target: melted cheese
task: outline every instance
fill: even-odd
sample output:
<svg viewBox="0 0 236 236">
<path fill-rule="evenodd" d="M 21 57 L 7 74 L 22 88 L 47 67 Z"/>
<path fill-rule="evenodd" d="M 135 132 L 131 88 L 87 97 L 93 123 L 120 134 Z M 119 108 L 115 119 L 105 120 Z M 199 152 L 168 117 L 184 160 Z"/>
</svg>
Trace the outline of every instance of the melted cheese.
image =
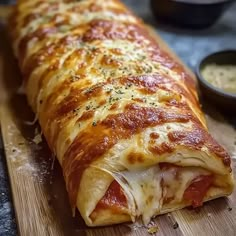
<svg viewBox="0 0 236 236">
<path fill-rule="evenodd" d="M 138 24 L 139 20 L 135 16 L 131 15 L 128 11 L 124 9 L 124 13 L 119 14 L 106 9 L 119 9 L 122 7 L 120 5 L 112 1 L 97 0 L 96 3 L 100 7 L 100 11 L 89 11 L 88 8 L 91 4 L 91 1 L 80 1 L 79 6 L 81 11 L 78 15 L 78 12 L 73 12 L 73 8 L 78 7 L 78 0 L 70 3 L 65 3 L 61 1 L 57 1 L 58 8 L 53 9 L 48 12 L 41 17 L 37 17 L 37 18 L 33 20 L 28 22 L 25 26 L 22 24 L 25 16 L 30 13 L 35 14 L 42 14 L 42 9 L 46 8 L 47 9 L 50 2 L 48 1 L 42 4 L 36 8 L 32 8 L 31 3 L 35 3 L 35 1 L 26 1 L 22 3 L 20 8 L 21 14 L 18 16 L 17 27 L 21 28 L 20 32 L 15 40 L 14 49 L 15 47 L 15 52 L 18 52 L 18 45 L 21 38 L 28 34 L 35 31 L 39 26 L 50 26 L 52 23 L 52 19 L 55 18 L 55 23 L 63 22 L 64 17 L 68 19 L 68 23 L 60 26 L 60 32 L 51 36 L 55 39 L 56 38 L 65 36 L 74 26 L 82 25 L 90 22 L 93 20 L 101 18 L 101 14 L 103 15 L 102 19 L 111 20 L 118 20 L 122 22 L 128 22 L 126 21 Z M 56 2 L 55 0 L 51 1 L 54 5 Z M 54 17 L 59 14 L 60 16 Z"/>
<path fill-rule="evenodd" d="M 144 224 L 148 224 L 151 218 L 159 213 L 163 207 L 163 202 L 165 198 L 172 198 L 170 204 L 174 203 L 178 204 L 182 202 L 184 192 L 190 184 L 192 180 L 201 175 L 208 175 L 209 172 L 201 168 L 194 167 L 190 167 L 180 168 L 178 178 L 176 178 L 175 171 L 175 167 L 161 170 L 158 165 L 139 171 L 125 171 L 119 174 L 114 175 L 115 179 L 119 182 L 124 190 L 128 200 L 128 204 L 134 218 L 142 217 Z"/>
</svg>

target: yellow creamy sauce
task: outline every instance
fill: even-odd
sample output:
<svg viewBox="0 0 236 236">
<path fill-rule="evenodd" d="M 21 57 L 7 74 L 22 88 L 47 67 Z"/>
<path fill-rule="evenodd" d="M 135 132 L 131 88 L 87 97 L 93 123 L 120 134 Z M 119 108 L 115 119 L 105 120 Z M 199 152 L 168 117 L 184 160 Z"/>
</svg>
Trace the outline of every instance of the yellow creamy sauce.
<svg viewBox="0 0 236 236">
<path fill-rule="evenodd" d="M 205 80 L 215 87 L 219 88 L 227 92 L 236 94 L 236 65 L 225 65 L 209 64 L 204 67 L 201 72 L 202 75 Z"/>
</svg>

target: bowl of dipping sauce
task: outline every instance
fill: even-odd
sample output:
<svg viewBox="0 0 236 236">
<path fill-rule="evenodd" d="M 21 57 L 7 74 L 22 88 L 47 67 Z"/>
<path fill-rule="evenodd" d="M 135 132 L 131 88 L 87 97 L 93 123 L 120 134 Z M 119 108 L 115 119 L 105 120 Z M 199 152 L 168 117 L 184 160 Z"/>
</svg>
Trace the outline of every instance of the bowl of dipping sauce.
<svg viewBox="0 0 236 236">
<path fill-rule="evenodd" d="M 151 9 L 156 19 L 162 23 L 166 23 L 175 26 L 194 29 L 199 29 L 208 27 L 214 24 L 220 17 L 223 13 L 231 4 L 235 0 L 150 0 Z"/>
<path fill-rule="evenodd" d="M 200 87 L 202 91 L 203 96 L 205 97 L 217 106 L 224 110 L 230 111 L 232 113 L 236 113 L 236 50 L 226 50 L 224 51 L 220 51 L 209 55 L 202 59 L 197 68 L 197 75 L 199 82 Z"/>
</svg>

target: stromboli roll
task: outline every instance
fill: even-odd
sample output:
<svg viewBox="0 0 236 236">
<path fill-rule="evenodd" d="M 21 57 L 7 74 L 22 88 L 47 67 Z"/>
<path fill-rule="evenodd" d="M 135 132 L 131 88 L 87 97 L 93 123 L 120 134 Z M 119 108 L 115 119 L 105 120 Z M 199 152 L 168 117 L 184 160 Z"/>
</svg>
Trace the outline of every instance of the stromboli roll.
<svg viewBox="0 0 236 236">
<path fill-rule="evenodd" d="M 151 217 L 191 205 L 195 207 L 200 206 L 205 201 L 230 194 L 233 188 L 233 180 L 229 155 L 208 133 L 203 113 L 200 108 L 194 80 L 177 61 L 162 48 L 139 18 L 135 17 L 119 0 L 84 0 L 80 1 L 66 0 L 20 0 L 16 5 L 9 22 L 9 26 L 14 52 L 19 62 L 28 101 L 37 117 L 49 147 L 56 156 L 62 167 L 71 206 L 73 211 L 77 208 L 88 226 L 95 226 L 113 224 L 130 221 L 141 217 L 144 223 L 148 223 Z"/>
</svg>

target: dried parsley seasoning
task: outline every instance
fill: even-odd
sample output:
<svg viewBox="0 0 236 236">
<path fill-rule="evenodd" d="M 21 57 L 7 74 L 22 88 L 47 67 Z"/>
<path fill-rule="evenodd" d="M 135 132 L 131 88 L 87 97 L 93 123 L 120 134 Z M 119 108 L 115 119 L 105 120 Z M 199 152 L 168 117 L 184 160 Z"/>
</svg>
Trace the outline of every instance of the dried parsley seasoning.
<svg viewBox="0 0 236 236">
<path fill-rule="evenodd" d="M 132 84 L 130 83 L 128 83 L 125 87 L 125 89 L 131 88 Z"/>
<path fill-rule="evenodd" d="M 143 68 L 146 74 L 147 73 L 151 73 L 153 69 L 152 67 L 148 65 L 148 66 Z"/>
<path fill-rule="evenodd" d="M 142 61 L 146 59 L 147 58 L 146 55 L 139 54 L 138 57 L 139 55 L 139 60 Z"/>
<path fill-rule="evenodd" d="M 154 107 L 158 107 L 158 104 L 154 102 L 151 102 L 148 104 Z"/>
<path fill-rule="evenodd" d="M 111 93 L 113 90 L 113 88 L 106 88 L 105 92 L 106 90 L 106 93 L 110 94 L 108 93 Z"/>
<path fill-rule="evenodd" d="M 116 76 L 115 75 L 115 72 L 111 72 L 110 75 L 112 77 Z"/>
<path fill-rule="evenodd" d="M 95 106 L 91 109 L 95 110 L 101 107 L 98 105 L 96 106 Z"/>
<path fill-rule="evenodd" d="M 80 108 L 75 108 L 77 109 L 73 109 L 72 112 L 75 113 L 80 110 L 78 109 Z"/>
<path fill-rule="evenodd" d="M 121 89 L 120 89 L 116 91 L 114 91 L 118 94 L 124 94 L 123 90 L 122 92 Z"/>
<path fill-rule="evenodd" d="M 113 96 L 110 96 L 109 99 L 109 104 L 111 104 L 113 100 Z"/>
<path fill-rule="evenodd" d="M 71 80 L 73 82 L 77 81 L 81 78 L 80 75 L 72 75 Z"/>
<path fill-rule="evenodd" d="M 91 87 L 87 89 L 86 89 L 84 93 L 87 94 L 89 94 L 93 92 L 94 88 L 95 87 Z"/>
<path fill-rule="evenodd" d="M 91 106 L 92 105 L 87 105 L 86 108 L 86 110 L 90 110 Z"/>
<path fill-rule="evenodd" d="M 92 126 L 97 126 L 97 122 L 95 121 L 93 121 Z"/>
</svg>

